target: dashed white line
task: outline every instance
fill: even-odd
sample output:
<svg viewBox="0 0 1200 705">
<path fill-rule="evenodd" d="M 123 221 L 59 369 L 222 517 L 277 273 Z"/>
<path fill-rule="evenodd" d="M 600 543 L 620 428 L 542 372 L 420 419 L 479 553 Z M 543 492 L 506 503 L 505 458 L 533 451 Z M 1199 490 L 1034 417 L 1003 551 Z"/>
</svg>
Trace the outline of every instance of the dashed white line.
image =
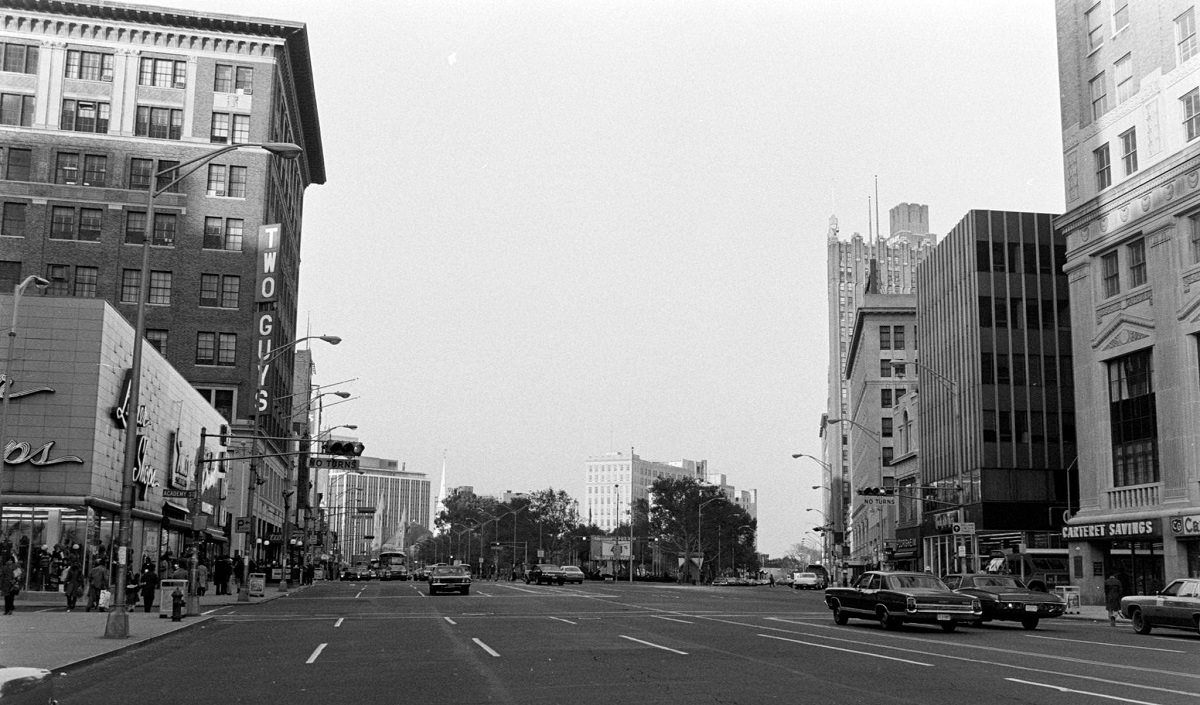
<svg viewBox="0 0 1200 705">
<path fill-rule="evenodd" d="M 444 617 L 444 620 L 448 623 L 452 625 L 458 625 L 455 621 L 448 617 Z"/>
<path fill-rule="evenodd" d="M 864 651 L 844 648 L 811 642 L 764 634 L 757 634 L 761 637 L 821 648 L 877 658 L 896 661 L 923 666 L 932 667 L 932 664 L 876 654 L 871 653 Z"/>
<path fill-rule="evenodd" d="M 688 653 L 686 652 L 674 649 L 664 646 L 645 641 L 624 635 L 618 635 L 622 638 L 648 646 L 675 653 L 681 655 L 688 655 Z"/>
<path fill-rule="evenodd" d="M 482 648 L 487 653 L 494 657 L 499 657 L 501 656 L 478 638 L 473 638 L 472 641 Z"/>
<path fill-rule="evenodd" d="M 1173 653 L 1187 653 L 1186 651 L 1142 646 L 1132 646 L 1120 644 L 1072 639 L 1035 635 L 1025 635 L 1029 638 L 1043 639 L 1061 641 L 1065 641 L 1075 643 L 1084 643 L 1093 645 L 1110 646 L 1119 648 L 1123 650 L 1128 649 L 1134 649 L 1158 651 Z"/>
<path fill-rule="evenodd" d="M 327 643 L 321 643 L 314 651 L 310 656 L 306 662 L 306 664 L 310 664 L 314 663 L 327 645 Z"/>
<path fill-rule="evenodd" d="M 339 628 L 342 624 L 344 620 L 344 618 L 339 618 L 336 623 L 335 622 L 334 628 Z"/>
<path fill-rule="evenodd" d="M 577 623 L 573 621 L 558 617 L 550 616 L 549 619 L 555 620 L 567 623 L 567 624 L 576 625 Z"/>
<path fill-rule="evenodd" d="M 669 621 L 687 624 L 694 624 L 694 622 L 681 619 L 674 618 L 660 615 L 652 615 L 654 618 Z"/>
<path fill-rule="evenodd" d="M 357 599 L 362 595 L 363 591 L 361 590 L 356 594 L 355 599 Z"/>
<path fill-rule="evenodd" d="M 1094 697 L 1136 704 L 1137 705 L 1159 705 L 1148 701 L 1137 700 L 1090 691 L 1078 690 L 1050 684 L 1011 678 L 1006 678 L 1007 681 L 1051 689 L 1063 693 L 1070 693 L 1085 694 Z"/>
</svg>

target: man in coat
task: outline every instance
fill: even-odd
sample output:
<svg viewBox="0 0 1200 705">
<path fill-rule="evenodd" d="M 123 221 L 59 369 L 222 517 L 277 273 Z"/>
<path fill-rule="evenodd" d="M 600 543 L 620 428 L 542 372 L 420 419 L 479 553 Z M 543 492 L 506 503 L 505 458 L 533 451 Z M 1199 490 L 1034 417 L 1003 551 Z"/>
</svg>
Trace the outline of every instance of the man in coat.
<svg viewBox="0 0 1200 705">
<path fill-rule="evenodd" d="M 101 611 L 105 611 L 100 605 L 100 595 L 101 591 L 109 587 L 109 573 L 102 560 L 97 560 L 95 564 L 89 573 L 88 578 L 89 591 L 87 605 L 85 611 L 90 612 L 94 607 Z"/>
</svg>

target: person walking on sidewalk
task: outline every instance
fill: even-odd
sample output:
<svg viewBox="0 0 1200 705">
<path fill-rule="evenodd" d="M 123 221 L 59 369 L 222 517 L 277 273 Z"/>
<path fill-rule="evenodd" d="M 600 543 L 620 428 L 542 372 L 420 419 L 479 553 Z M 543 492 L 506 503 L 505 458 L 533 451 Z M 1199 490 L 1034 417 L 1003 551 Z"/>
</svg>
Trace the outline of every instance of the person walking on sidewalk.
<svg viewBox="0 0 1200 705">
<path fill-rule="evenodd" d="M 3 596 L 4 602 L 4 615 L 11 615 L 14 610 L 14 600 L 19 591 L 19 580 L 16 573 L 14 560 L 11 554 L 4 556 L 2 565 L 0 565 L 0 592 Z"/>
<path fill-rule="evenodd" d="M 1104 582 L 1105 600 L 1105 605 L 1108 615 L 1110 626 L 1116 627 L 1116 620 L 1117 616 L 1120 611 L 1120 602 L 1124 592 L 1123 584 L 1118 575 L 1111 574 Z"/>
<path fill-rule="evenodd" d="M 85 611 L 90 612 L 94 607 L 100 611 L 106 611 L 100 604 L 101 591 L 109 588 L 109 574 L 104 564 L 103 560 L 97 560 L 94 566 L 89 573 L 88 578 L 88 585 L 89 585 L 87 605 Z"/>
<path fill-rule="evenodd" d="M 195 587 L 195 593 L 200 596 L 205 596 L 209 579 L 209 569 L 205 563 L 201 562 L 197 565 L 196 574 L 197 585 Z"/>
<path fill-rule="evenodd" d="M 66 570 L 65 576 L 63 580 L 63 589 L 67 605 L 67 612 L 71 612 L 75 609 L 78 598 L 83 595 L 84 580 L 80 566 L 77 562 L 72 562 Z"/>
<path fill-rule="evenodd" d="M 152 607 L 154 596 L 159 584 L 159 578 L 152 565 L 148 565 L 141 575 L 141 583 L 140 588 L 144 612 L 149 613 Z"/>
</svg>

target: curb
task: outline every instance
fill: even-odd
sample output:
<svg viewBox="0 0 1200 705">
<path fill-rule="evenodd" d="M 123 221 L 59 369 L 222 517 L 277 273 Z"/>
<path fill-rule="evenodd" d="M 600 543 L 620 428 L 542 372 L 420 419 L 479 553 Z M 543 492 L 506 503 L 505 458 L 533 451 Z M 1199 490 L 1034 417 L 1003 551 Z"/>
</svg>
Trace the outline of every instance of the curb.
<svg viewBox="0 0 1200 705">
<path fill-rule="evenodd" d="M 144 646 L 184 632 L 188 629 L 214 619 L 212 615 L 198 616 L 193 623 L 192 622 L 173 630 L 149 636 L 139 638 L 120 645 L 111 650 L 86 657 L 82 659 L 49 669 L 52 673 L 69 675 L 73 671 L 93 664 L 110 657 L 136 650 Z"/>
</svg>

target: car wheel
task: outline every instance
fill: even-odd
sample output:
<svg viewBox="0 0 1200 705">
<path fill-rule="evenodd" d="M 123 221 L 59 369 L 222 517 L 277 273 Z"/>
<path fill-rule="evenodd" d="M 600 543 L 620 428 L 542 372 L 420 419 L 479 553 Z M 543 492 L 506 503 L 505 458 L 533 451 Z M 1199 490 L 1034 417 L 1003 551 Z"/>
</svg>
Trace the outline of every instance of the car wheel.
<svg viewBox="0 0 1200 705">
<path fill-rule="evenodd" d="M 950 633 L 955 631 L 958 625 L 956 621 L 951 621 L 947 622 L 941 622 L 940 626 L 944 632 Z"/>
<path fill-rule="evenodd" d="M 1133 628 L 1136 633 L 1144 635 L 1150 633 L 1152 629 L 1152 625 L 1150 621 L 1144 617 L 1142 610 L 1134 609 L 1131 615 L 1131 620 Z"/>
<path fill-rule="evenodd" d="M 1023 619 L 1022 619 L 1021 623 L 1024 629 L 1028 630 L 1032 630 L 1036 629 L 1039 623 L 1039 617 L 1028 617 Z"/>
<path fill-rule="evenodd" d="M 835 606 L 833 609 L 833 618 L 836 625 L 844 625 L 848 623 L 849 617 L 841 610 L 840 606 Z"/>
<path fill-rule="evenodd" d="M 900 620 L 891 616 L 887 609 L 884 607 L 879 607 L 877 610 L 877 618 L 882 628 L 886 630 L 893 630 L 898 628 L 901 624 Z"/>
</svg>

